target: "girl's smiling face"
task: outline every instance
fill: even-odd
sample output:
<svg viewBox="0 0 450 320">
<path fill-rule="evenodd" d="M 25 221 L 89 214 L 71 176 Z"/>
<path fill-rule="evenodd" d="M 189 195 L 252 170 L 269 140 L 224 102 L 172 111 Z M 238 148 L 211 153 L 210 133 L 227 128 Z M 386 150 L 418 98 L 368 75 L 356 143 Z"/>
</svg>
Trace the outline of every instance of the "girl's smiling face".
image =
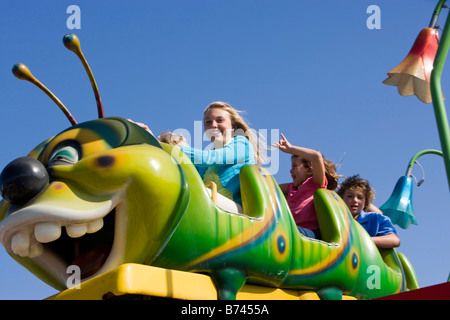
<svg viewBox="0 0 450 320">
<path fill-rule="evenodd" d="M 226 144 L 232 139 L 232 134 L 235 126 L 232 123 L 230 116 L 228 112 L 219 108 L 211 108 L 204 114 L 204 124 L 205 132 L 207 136 L 213 143 L 215 148 L 223 147 Z"/>
<path fill-rule="evenodd" d="M 357 218 L 359 216 L 360 212 L 364 209 L 366 200 L 364 192 L 358 188 L 352 188 L 346 190 L 342 198 L 347 205 L 353 217 Z"/>
<path fill-rule="evenodd" d="M 306 166 L 305 163 L 302 158 L 301 158 L 297 156 L 293 156 L 291 162 L 291 169 L 290 171 L 293 182 L 294 187 L 298 188 L 300 186 L 310 177 L 312 176 L 312 167 L 310 166 Z"/>
</svg>

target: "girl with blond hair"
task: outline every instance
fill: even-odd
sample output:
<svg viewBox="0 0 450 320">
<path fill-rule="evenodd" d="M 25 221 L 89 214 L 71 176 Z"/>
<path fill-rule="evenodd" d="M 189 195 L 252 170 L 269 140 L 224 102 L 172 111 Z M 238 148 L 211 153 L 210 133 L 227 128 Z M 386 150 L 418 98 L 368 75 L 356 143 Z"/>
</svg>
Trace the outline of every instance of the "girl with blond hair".
<svg viewBox="0 0 450 320">
<path fill-rule="evenodd" d="M 206 136 L 209 138 L 213 145 L 213 149 L 209 150 L 202 150 L 193 148 L 187 145 L 181 138 L 175 144 L 174 135 L 170 132 L 166 131 L 161 134 L 159 138 L 161 142 L 167 142 L 181 148 L 181 149 L 188 157 L 197 168 L 204 182 L 214 182 L 217 186 L 217 192 L 241 205 L 240 183 L 239 178 L 240 169 L 247 164 L 262 164 L 266 159 L 263 152 L 265 148 L 264 144 L 241 116 L 240 111 L 232 107 L 227 103 L 218 101 L 210 104 L 204 111 L 203 123 Z M 140 126 L 152 134 L 151 130 L 143 123 L 128 120 Z"/>
<path fill-rule="evenodd" d="M 207 182 L 212 181 L 216 183 L 218 193 L 241 204 L 241 200 L 239 174 L 242 167 L 247 164 L 261 164 L 265 159 L 263 152 L 264 146 L 249 126 L 241 116 L 239 111 L 224 102 L 212 102 L 204 111 L 203 121 L 205 133 L 208 138 L 213 144 L 213 149 L 209 150 L 203 150 L 197 149 L 187 146 L 181 146 L 182 151 L 186 154 L 197 168 L 204 181 Z"/>
</svg>

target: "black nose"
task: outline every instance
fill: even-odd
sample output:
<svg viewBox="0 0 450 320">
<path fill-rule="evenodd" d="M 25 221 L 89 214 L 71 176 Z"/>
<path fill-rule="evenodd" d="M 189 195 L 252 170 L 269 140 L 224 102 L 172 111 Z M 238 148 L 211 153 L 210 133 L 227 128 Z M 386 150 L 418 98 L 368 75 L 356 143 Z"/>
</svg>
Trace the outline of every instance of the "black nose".
<svg viewBox="0 0 450 320">
<path fill-rule="evenodd" d="M 21 205 L 26 203 L 40 193 L 49 183 L 49 177 L 46 169 L 41 162 L 31 157 L 25 156 L 27 157 L 21 157 L 9 163 L 3 170 L 0 175 L 1 191 L 2 197 L 11 204 L 16 205 Z"/>
</svg>

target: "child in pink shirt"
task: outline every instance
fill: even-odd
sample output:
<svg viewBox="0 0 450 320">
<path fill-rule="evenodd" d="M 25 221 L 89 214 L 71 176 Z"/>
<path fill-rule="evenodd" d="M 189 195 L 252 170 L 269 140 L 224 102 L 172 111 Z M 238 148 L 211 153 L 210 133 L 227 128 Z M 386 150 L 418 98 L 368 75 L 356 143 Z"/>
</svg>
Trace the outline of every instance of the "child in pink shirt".
<svg viewBox="0 0 450 320">
<path fill-rule="evenodd" d="M 295 146 L 289 143 L 283 134 L 281 134 L 282 138 L 275 146 L 284 152 L 292 155 L 292 167 L 290 171 L 293 181 L 292 183 L 279 184 L 286 198 L 300 233 L 308 237 L 313 238 L 320 239 L 320 230 L 314 205 L 313 198 L 314 192 L 320 188 L 327 188 L 333 191 L 337 186 L 337 182 L 338 178 L 334 164 L 323 157 L 323 155 L 318 151 L 306 148 Z"/>
</svg>

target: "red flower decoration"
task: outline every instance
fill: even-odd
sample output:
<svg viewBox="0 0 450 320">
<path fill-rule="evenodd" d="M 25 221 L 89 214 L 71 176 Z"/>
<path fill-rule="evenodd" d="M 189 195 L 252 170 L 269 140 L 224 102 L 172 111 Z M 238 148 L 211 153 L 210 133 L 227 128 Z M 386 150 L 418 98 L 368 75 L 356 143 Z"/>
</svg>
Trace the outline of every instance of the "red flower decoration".
<svg viewBox="0 0 450 320">
<path fill-rule="evenodd" d="M 404 96 L 416 95 L 423 103 L 431 103 L 432 101 L 430 86 L 430 79 L 434 61 L 439 42 L 439 33 L 434 28 L 424 28 L 420 33 L 406 58 L 396 67 L 389 72 L 388 73 L 388 78 L 382 82 L 387 85 L 398 86 L 399 93 Z"/>
</svg>

